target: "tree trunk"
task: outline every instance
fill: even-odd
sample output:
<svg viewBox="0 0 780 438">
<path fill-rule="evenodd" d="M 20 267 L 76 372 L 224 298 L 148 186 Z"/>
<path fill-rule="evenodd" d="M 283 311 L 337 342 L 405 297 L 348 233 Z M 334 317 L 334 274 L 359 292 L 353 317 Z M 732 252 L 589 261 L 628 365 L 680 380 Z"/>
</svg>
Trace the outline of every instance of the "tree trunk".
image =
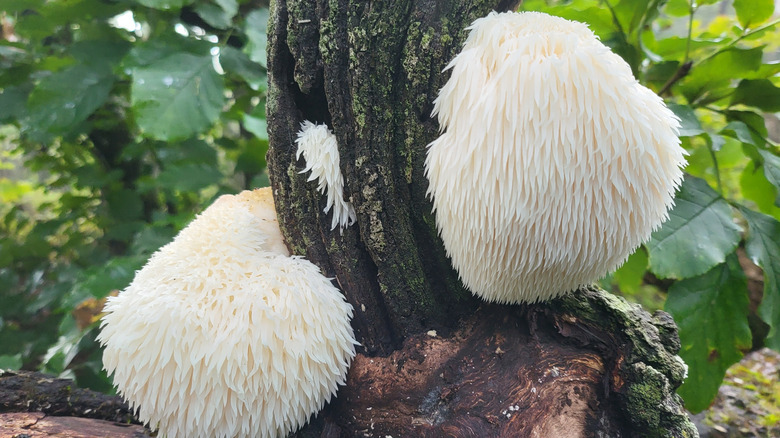
<svg viewBox="0 0 780 438">
<path fill-rule="evenodd" d="M 450 264 L 436 230 L 423 169 L 426 145 L 438 136 L 438 124 L 431 114 L 434 99 L 449 74 L 441 72 L 463 44 L 467 26 L 476 18 L 515 7 L 518 1 L 460 0 L 378 1 L 356 0 L 277 0 L 271 4 L 268 53 L 269 87 L 267 110 L 270 145 L 267 162 L 280 224 L 290 251 L 308 258 L 334 279 L 356 311 L 352 324 L 361 346 L 340 394 L 299 436 L 476 436 L 696 436 L 674 391 L 683 380 L 684 364 L 675 356 L 680 346 L 673 320 L 661 311 L 653 316 L 603 291 L 586 289 L 544 305 L 506 306 L 484 304 L 463 288 Z M 357 211 L 357 223 L 343 231 L 330 229 L 331 218 L 323 212 L 325 199 L 301 171 L 305 166 L 295 158 L 297 133 L 303 120 L 327 124 L 338 140 L 345 195 Z"/>
</svg>

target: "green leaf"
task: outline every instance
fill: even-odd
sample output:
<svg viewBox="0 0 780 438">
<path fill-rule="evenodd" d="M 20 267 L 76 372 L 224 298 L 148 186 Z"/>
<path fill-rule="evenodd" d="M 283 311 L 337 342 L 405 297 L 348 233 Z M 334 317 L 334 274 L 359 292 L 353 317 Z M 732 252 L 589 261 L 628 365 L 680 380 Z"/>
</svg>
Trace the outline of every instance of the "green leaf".
<svg viewBox="0 0 780 438">
<path fill-rule="evenodd" d="M 248 39 L 245 49 L 248 53 L 250 60 L 258 63 L 265 67 L 267 66 L 266 52 L 267 38 L 268 9 L 260 9 L 250 12 L 247 16 L 244 29 Z"/>
<path fill-rule="evenodd" d="M 44 4 L 46 0 L 0 0 L 0 9 L 8 14 L 12 14 L 23 11 L 28 10 L 34 10 L 38 8 Z"/>
<path fill-rule="evenodd" d="M 177 10 L 184 6 L 192 4 L 195 0 L 134 0 L 139 4 L 155 9 L 162 10 Z"/>
<path fill-rule="evenodd" d="M 141 198 L 136 191 L 125 189 L 109 192 L 106 199 L 112 217 L 122 221 L 130 221 L 141 218 L 143 211 L 143 203 Z"/>
<path fill-rule="evenodd" d="M 679 136 L 695 136 L 704 132 L 704 131 L 693 109 L 687 105 L 671 104 L 667 106 L 680 118 L 681 127 Z"/>
<path fill-rule="evenodd" d="M 761 47 L 750 49 L 730 48 L 692 67 L 691 72 L 681 83 L 681 88 L 688 102 L 711 102 L 727 96 L 731 93 L 730 83 L 733 79 L 740 78 L 753 73 L 762 63 L 763 51 Z"/>
<path fill-rule="evenodd" d="M 740 240 L 740 228 L 734 224 L 729 204 L 702 179 L 687 175 L 675 199 L 675 206 L 669 213 L 670 218 L 660 229 L 653 233 L 650 240 L 646 245 L 649 253 L 650 269 L 656 275 L 662 278 L 672 278 L 681 279 L 703 274 L 715 266 L 725 261 L 727 255 L 734 251 Z"/>
<path fill-rule="evenodd" d="M 780 194 L 780 190 L 775 187 L 766 179 L 765 174 L 756 167 L 756 162 L 749 162 L 745 167 L 740 177 L 740 183 L 741 193 L 744 198 L 754 202 L 761 212 L 780 219 L 780 208 L 775 203 Z"/>
<path fill-rule="evenodd" d="M 732 96 L 731 104 L 742 104 L 752 106 L 768 112 L 776 112 L 780 111 L 780 88 L 776 87 L 769 79 L 745 79 L 740 82 Z"/>
<path fill-rule="evenodd" d="M 678 326 L 682 347 L 679 354 L 689 367 L 688 377 L 678 391 L 685 401 L 686 407 L 694 413 L 706 409 L 714 398 L 728 367 L 742 358 L 742 351 L 751 347 L 751 334 L 747 318 L 749 304 L 746 279 L 735 254 L 730 254 L 725 263 L 719 265 L 702 275 L 677 282 L 670 287 L 664 309 L 673 316 Z"/>
<path fill-rule="evenodd" d="M 749 231 L 746 244 L 747 253 L 754 263 L 762 268 L 764 272 L 764 291 L 762 300 L 758 308 L 758 313 L 766 323 L 771 327 L 766 340 L 766 345 L 780 352 L 780 335 L 777 330 L 780 326 L 780 222 L 771 217 L 740 206 L 739 209 L 748 223 Z"/>
<path fill-rule="evenodd" d="M 755 146 L 762 145 L 764 142 L 748 125 L 741 121 L 731 121 L 719 132 L 724 135 L 739 140 L 740 142 Z"/>
<path fill-rule="evenodd" d="M 14 119 L 18 119 L 24 117 L 26 110 L 27 102 L 30 91 L 29 87 L 25 86 L 14 86 L 4 88 L 0 94 L 0 122 L 6 122 Z"/>
<path fill-rule="evenodd" d="M 69 51 L 72 56 L 83 64 L 101 64 L 111 66 L 117 65 L 127 53 L 130 49 L 131 45 L 127 42 L 122 40 L 117 41 L 99 40 L 90 40 L 86 41 L 80 41 L 73 44 Z"/>
<path fill-rule="evenodd" d="M 232 47 L 228 46 L 220 49 L 219 59 L 220 64 L 227 73 L 231 73 L 237 75 L 247 82 L 253 90 L 257 90 L 265 88 L 267 82 L 266 71 L 265 67 L 260 64 L 249 59 L 248 55 Z"/>
<path fill-rule="evenodd" d="M 172 55 L 135 69 L 133 73 L 132 94 L 132 104 L 139 127 L 151 137 L 162 140 L 171 140 L 185 138 L 207 130 L 218 118 L 225 100 L 223 92 L 223 80 L 213 68 L 211 56 L 198 56 L 186 53 Z"/>
<path fill-rule="evenodd" d="M 646 252 L 641 246 L 633 254 L 629 256 L 625 263 L 613 274 L 613 279 L 621 291 L 628 294 L 635 294 L 640 288 L 642 284 L 644 275 L 648 265 L 648 257 Z"/>
<path fill-rule="evenodd" d="M 217 0 L 213 3 L 209 2 L 196 4 L 195 12 L 207 23 L 211 26 L 218 29 L 226 29 L 232 27 L 232 19 L 238 11 L 238 3 L 234 0 Z"/>
<path fill-rule="evenodd" d="M 41 80 L 29 95 L 27 111 L 29 119 L 26 121 L 27 129 L 45 131 L 52 134 L 59 135 L 70 132 L 76 125 L 84 121 L 107 100 L 115 79 L 110 70 L 106 69 L 97 69 L 93 67 L 84 65 L 76 65 L 66 68 Z"/>
<path fill-rule="evenodd" d="M 244 128 L 251 133 L 258 139 L 263 140 L 268 140 L 267 126 L 267 122 L 263 113 L 263 117 L 256 117 L 249 114 L 245 114 L 243 122 Z"/>
<path fill-rule="evenodd" d="M 17 370 L 22 367 L 22 363 L 21 354 L 16 354 L 14 355 L 0 355 L 0 370 Z"/>
<path fill-rule="evenodd" d="M 769 151 L 761 149 L 757 150 L 763 159 L 763 166 L 764 174 L 769 182 L 780 192 L 780 158 Z M 780 207 L 780 193 L 775 200 L 775 206 Z"/>
<path fill-rule="evenodd" d="M 733 5 L 736 11 L 737 17 L 741 25 L 745 29 L 759 25 L 772 17 L 774 10 L 774 0 L 735 0 Z"/>
<path fill-rule="evenodd" d="M 212 164 L 194 163 L 188 163 L 184 164 L 170 166 L 165 168 L 156 179 L 155 183 L 163 187 L 179 191 L 192 192 L 200 190 L 210 185 L 219 183 L 223 177 L 222 173 Z"/>
</svg>

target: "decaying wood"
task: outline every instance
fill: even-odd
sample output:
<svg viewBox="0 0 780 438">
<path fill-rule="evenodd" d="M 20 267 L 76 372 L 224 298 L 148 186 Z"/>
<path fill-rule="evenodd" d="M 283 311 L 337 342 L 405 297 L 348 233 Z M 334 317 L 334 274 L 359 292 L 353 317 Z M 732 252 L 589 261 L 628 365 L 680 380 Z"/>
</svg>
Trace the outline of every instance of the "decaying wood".
<svg viewBox="0 0 780 438">
<path fill-rule="evenodd" d="M 43 437 L 55 436 L 62 437 L 111 437 L 124 438 L 149 436 L 143 426 L 139 425 L 126 403 L 119 396 L 112 396 L 85 389 L 76 388 L 72 380 L 52 377 L 41 373 L 25 371 L 0 371 L 0 438 Z"/>
<path fill-rule="evenodd" d="M 674 322 L 664 313 L 652 315 L 603 291 L 584 290 L 541 306 L 504 306 L 483 304 L 464 289 L 450 265 L 436 231 L 423 170 L 426 145 L 438 136 L 438 125 L 431 115 L 435 97 L 449 75 L 443 69 L 462 45 L 469 23 L 493 10 L 509 10 L 518 1 L 478 0 L 405 0 L 389 2 L 357 0 L 278 0 L 271 4 L 268 47 L 269 89 L 267 112 L 270 144 L 269 171 L 282 232 L 292 253 L 306 256 L 334 279 L 356 311 L 353 323 L 361 347 L 338 398 L 297 435 L 301 437 L 498 436 L 513 437 L 536 436 L 683 437 L 697 435 L 674 391 L 683 380 L 684 366 L 676 356 L 679 346 Z M 325 199 L 302 172 L 305 163 L 296 159 L 295 138 L 304 120 L 327 124 L 337 137 L 346 195 L 357 211 L 357 223 L 343 231 L 330 229 L 331 218 L 323 212 Z"/>
<path fill-rule="evenodd" d="M 111 396 L 86 389 L 76 388 L 72 380 L 52 377 L 41 373 L 25 371 L 6 371 L 0 370 L 0 413 L 13 412 L 41 412 L 48 415 L 61 416 L 74 416 L 99 419 L 122 423 L 130 423 L 134 417 L 128 406 L 119 397 Z"/>
<path fill-rule="evenodd" d="M 136 438 L 149 437 L 143 427 L 138 425 L 114 423 L 102 420 L 84 418 L 57 416 L 51 416 L 38 412 L 24 412 L 22 413 L 8 413 L 0 414 L 0 438 L 43 438 L 48 437 L 71 438 Z"/>
</svg>

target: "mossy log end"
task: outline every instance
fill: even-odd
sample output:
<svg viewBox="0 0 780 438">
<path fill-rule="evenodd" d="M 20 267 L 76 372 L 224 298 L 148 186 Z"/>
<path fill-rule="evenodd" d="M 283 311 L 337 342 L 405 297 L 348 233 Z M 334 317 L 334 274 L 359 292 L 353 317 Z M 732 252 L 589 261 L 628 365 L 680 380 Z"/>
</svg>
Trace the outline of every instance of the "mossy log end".
<svg viewBox="0 0 780 438">
<path fill-rule="evenodd" d="M 673 320 L 662 312 L 652 315 L 603 291 L 586 289 L 546 304 L 523 306 L 490 305 L 477 300 L 460 284 L 437 235 L 423 171 L 426 147 L 438 134 L 439 125 L 431 115 L 434 99 L 449 74 L 442 71 L 464 42 L 468 24 L 491 11 L 515 8 L 517 1 L 460 0 L 412 0 L 388 2 L 357 0 L 278 0 L 271 3 L 268 52 L 269 90 L 267 111 L 270 143 L 268 158 L 270 176 L 281 227 L 290 251 L 308 258 L 334 279 L 356 311 L 352 323 L 361 346 L 340 395 L 301 432 L 298 437 L 411 436 L 500 436 L 513 437 L 536 436 L 680 437 L 697 436 L 674 390 L 683 382 L 684 366 L 676 355 L 680 347 Z M 325 198 L 302 172 L 304 162 L 296 160 L 296 136 L 304 120 L 327 124 L 337 137 L 346 196 L 357 212 L 357 224 L 342 230 L 330 230 L 330 215 L 323 213 Z"/>
<path fill-rule="evenodd" d="M 337 399 L 295 437 L 301 438 L 336 437 L 574 437 L 695 437 L 699 434 L 688 418 L 674 390 L 681 384 L 685 371 L 683 363 L 676 355 L 679 345 L 675 327 L 668 314 L 661 312 L 651 315 L 640 308 L 601 290 L 585 289 L 544 305 L 521 306 L 483 305 L 470 317 L 462 321 L 458 330 L 445 337 L 432 332 L 413 335 L 406 339 L 402 348 L 385 357 L 358 356 L 352 364 L 345 387 L 341 388 Z"/>
</svg>

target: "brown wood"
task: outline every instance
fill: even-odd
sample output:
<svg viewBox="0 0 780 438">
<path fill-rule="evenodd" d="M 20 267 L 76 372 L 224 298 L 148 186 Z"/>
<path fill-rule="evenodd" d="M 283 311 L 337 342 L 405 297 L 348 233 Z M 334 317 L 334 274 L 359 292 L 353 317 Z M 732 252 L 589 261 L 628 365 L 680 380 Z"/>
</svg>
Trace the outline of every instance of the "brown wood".
<svg viewBox="0 0 780 438">
<path fill-rule="evenodd" d="M 0 438 L 40 438 L 49 437 L 72 438 L 134 438 L 149 437 L 142 426 L 129 424 L 114 423 L 102 420 L 72 417 L 51 416 L 38 412 L 8 413 L 0 414 Z"/>
<path fill-rule="evenodd" d="M 0 438 L 45 437 L 111 437 L 124 438 L 149 436 L 144 427 L 139 425 L 133 414 L 121 398 L 75 387 L 73 381 L 30 371 L 0 371 Z"/>
</svg>

